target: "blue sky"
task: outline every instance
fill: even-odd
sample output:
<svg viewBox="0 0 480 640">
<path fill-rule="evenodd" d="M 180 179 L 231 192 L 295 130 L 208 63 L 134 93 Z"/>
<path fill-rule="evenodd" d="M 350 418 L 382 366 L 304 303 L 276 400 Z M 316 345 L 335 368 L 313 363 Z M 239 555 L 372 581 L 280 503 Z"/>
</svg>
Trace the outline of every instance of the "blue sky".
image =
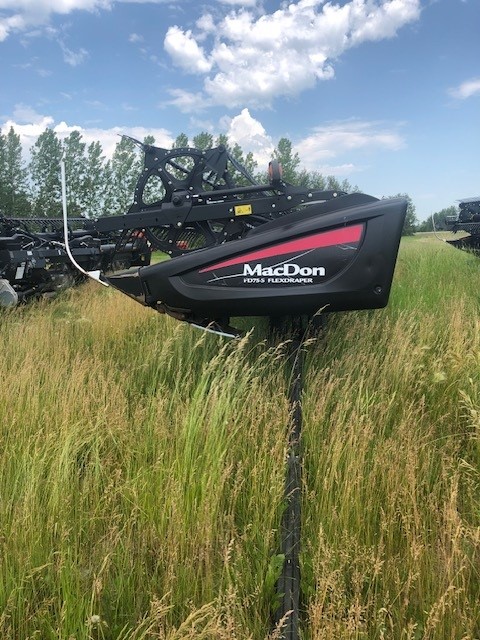
<svg viewBox="0 0 480 640">
<path fill-rule="evenodd" d="M 480 0 L 292 0 L 288 3 L 269 0 L 212 0 L 208 3 L 185 0 L 0 0 L 0 126 L 4 132 L 13 124 L 27 150 L 47 125 L 63 136 L 77 127 L 87 141 L 100 139 L 108 156 L 122 132 L 139 137 L 153 133 L 159 146 L 169 146 L 181 131 L 192 137 L 204 129 L 216 135 L 226 133 L 244 149 L 253 151 L 261 166 L 266 165 L 274 146 L 283 135 L 290 138 L 304 166 L 346 179 L 366 192 L 380 197 L 406 191 L 412 198 L 420 220 L 460 199 L 480 194 Z"/>
</svg>

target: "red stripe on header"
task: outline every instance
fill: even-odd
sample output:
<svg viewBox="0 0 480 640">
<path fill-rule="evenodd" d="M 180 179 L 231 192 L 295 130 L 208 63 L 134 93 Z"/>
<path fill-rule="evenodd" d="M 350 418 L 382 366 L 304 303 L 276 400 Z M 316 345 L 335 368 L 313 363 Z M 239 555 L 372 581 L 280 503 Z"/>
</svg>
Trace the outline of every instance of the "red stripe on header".
<svg viewBox="0 0 480 640">
<path fill-rule="evenodd" d="M 293 253 L 349 243 L 358 242 L 361 238 L 364 225 L 358 224 L 308 236 L 295 240 L 276 245 L 257 251 L 239 256 L 235 258 L 221 262 L 206 268 L 200 270 L 199 273 L 209 272 L 213 270 L 251 261 Z"/>
</svg>

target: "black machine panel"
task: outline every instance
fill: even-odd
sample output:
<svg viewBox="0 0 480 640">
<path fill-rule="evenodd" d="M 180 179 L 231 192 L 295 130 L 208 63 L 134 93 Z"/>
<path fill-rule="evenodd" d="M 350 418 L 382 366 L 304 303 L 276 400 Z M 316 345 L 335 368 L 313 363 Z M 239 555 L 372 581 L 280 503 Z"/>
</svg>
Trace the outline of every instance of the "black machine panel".
<svg viewBox="0 0 480 640">
<path fill-rule="evenodd" d="M 201 250 L 154 265 L 109 278 L 110 283 L 144 304 L 193 322 L 206 318 L 217 319 L 233 316 L 280 316 L 294 313 L 313 314 L 323 308 L 327 311 L 380 308 L 387 305 L 406 208 L 405 199 L 374 200 L 366 204 L 324 213 L 321 205 L 311 204 L 308 217 L 289 225 L 289 215 L 284 216 L 282 226 L 276 221 L 263 225 L 261 231 L 223 245 Z"/>
</svg>

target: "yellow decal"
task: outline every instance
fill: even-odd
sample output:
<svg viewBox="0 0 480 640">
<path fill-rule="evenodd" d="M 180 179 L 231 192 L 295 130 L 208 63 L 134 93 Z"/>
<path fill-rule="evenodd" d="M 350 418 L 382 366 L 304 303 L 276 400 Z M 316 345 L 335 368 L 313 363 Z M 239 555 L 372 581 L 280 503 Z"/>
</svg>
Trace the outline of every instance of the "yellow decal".
<svg viewBox="0 0 480 640">
<path fill-rule="evenodd" d="M 248 205 L 239 205 L 234 207 L 235 216 L 248 215 L 252 214 L 252 207 L 249 203 Z"/>
</svg>

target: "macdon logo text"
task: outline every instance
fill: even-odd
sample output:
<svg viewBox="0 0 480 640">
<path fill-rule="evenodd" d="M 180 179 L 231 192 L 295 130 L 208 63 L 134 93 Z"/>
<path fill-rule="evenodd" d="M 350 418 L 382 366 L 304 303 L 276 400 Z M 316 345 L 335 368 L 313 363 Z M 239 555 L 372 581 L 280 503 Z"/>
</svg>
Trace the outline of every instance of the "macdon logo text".
<svg viewBox="0 0 480 640">
<path fill-rule="evenodd" d="M 258 263 L 253 266 L 244 263 L 243 277 L 260 276 L 300 276 L 304 277 L 313 276 L 325 276 L 325 267 L 300 267 L 299 265 L 292 263 L 287 263 L 282 265 L 271 267 L 263 267 L 261 263 Z"/>
</svg>

